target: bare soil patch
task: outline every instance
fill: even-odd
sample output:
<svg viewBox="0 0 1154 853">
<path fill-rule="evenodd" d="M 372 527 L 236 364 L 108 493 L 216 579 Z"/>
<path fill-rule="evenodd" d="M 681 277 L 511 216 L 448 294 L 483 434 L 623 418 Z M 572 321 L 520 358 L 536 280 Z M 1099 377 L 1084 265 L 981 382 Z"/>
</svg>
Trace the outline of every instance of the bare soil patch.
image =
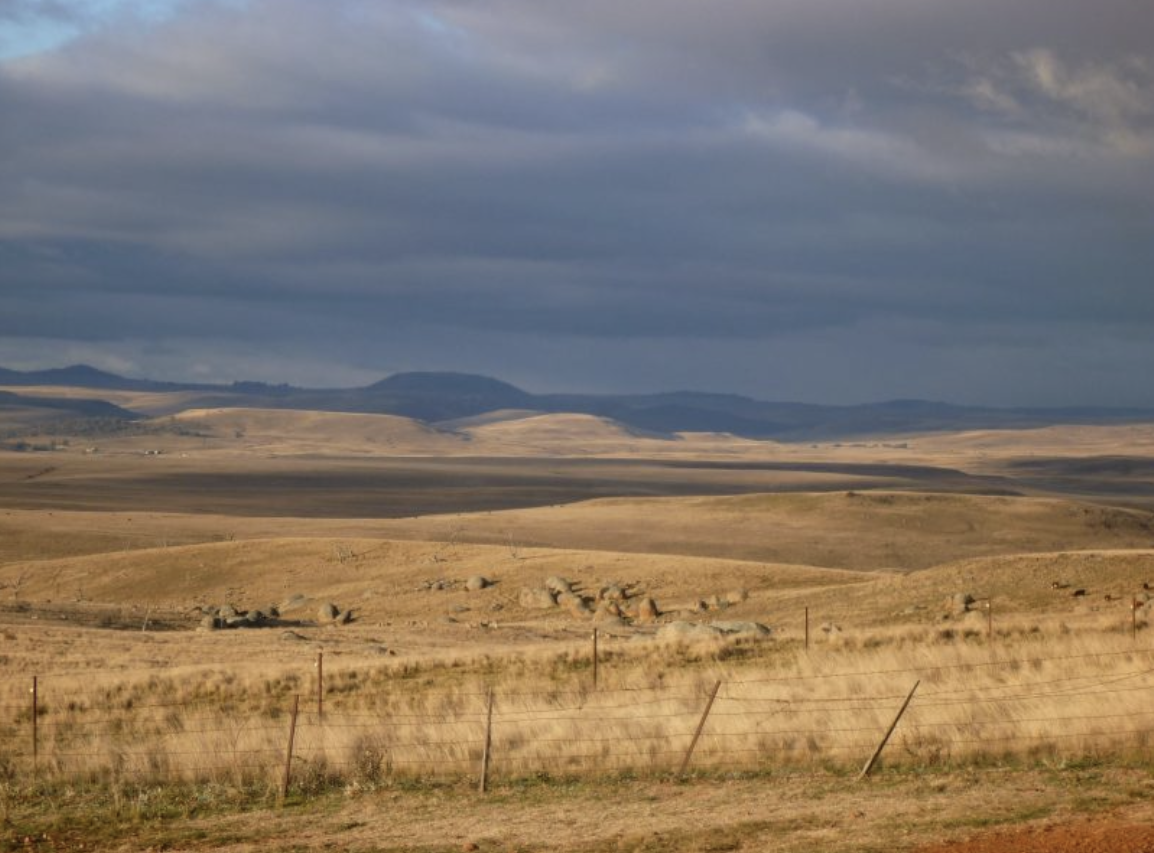
<svg viewBox="0 0 1154 853">
<path fill-rule="evenodd" d="M 1151 853 L 1154 849 L 1154 823 L 1135 823 L 1107 817 L 1005 830 L 980 835 L 959 842 L 933 845 L 920 849 L 918 853 Z"/>
</svg>

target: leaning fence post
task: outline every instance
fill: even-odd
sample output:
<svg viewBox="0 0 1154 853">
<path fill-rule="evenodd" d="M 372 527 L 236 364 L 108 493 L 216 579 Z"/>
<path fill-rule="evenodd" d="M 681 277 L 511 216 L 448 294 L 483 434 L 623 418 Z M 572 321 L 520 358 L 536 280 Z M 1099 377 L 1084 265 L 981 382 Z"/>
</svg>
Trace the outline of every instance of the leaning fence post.
<svg viewBox="0 0 1154 853">
<path fill-rule="evenodd" d="M 486 793 L 491 750 L 492 719 L 493 707 L 493 691 L 490 687 L 487 697 L 487 707 L 486 724 L 482 757 L 479 787 L 480 794 Z"/>
<path fill-rule="evenodd" d="M 909 705 L 920 683 L 918 679 L 908 694 L 878 746 L 865 765 L 857 778 L 859 781 L 869 775 Z"/>
<path fill-rule="evenodd" d="M 286 755 L 282 791 L 282 802 L 287 797 L 291 780 L 291 768 L 295 738 L 299 709 L 299 695 L 294 695 L 294 700 L 291 715 L 288 744 Z"/>
<path fill-rule="evenodd" d="M 682 763 L 678 772 L 678 776 L 684 776 L 707 719 L 722 683 L 720 680 L 715 683 Z"/>
</svg>

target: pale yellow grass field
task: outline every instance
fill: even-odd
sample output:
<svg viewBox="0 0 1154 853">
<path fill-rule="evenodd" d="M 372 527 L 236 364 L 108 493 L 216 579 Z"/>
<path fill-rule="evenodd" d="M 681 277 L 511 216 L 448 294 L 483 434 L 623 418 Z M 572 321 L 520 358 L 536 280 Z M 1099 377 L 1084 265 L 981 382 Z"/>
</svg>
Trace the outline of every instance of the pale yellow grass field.
<svg viewBox="0 0 1154 853">
<path fill-rule="evenodd" d="M 294 791 L 343 790 L 340 824 L 284 822 L 306 848 L 327 847 L 341 827 L 374 820 L 400 784 L 416 785 L 384 833 L 349 829 L 348 846 L 444 849 L 444 834 L 543 849 L 665 849 L 659 836 L 670 826 L 669 850 L 735 849 L 772 843 L 784 849 L 852 849 L 856 824 L 841 812 L 866 807 L 888 817 L 864 819 L 879 850 L 907 843 L 899 824 L 928 839 L 940 814 L 964 823 L 960 802 L 1012 819 L 1020 808 L 1070 808 L 1051 782 L 993 783 L 973 774 L 1024 765 L 1044 774 L 1095 762 L 1117 769 L 1151 760 L 1154 641 L 1145 624 L 1131 637 L 1130 599 L 1154 580 L 1154 527 L 1148 512 L 1052 496 L 1023 497 L 880 491 L 885 468 L 863 477 L 818 471 L 728 471 L 729 482 L 807 492 L 701 497 L 609 498 L 531 509 L 444 514 L 408 519 L 276 517 L 275 513 L 156 512 L 148 499 L 151 479 L 210 474 L 358 473 L 397 457 L 493 456 L 466 476 L 508 473 L 501 459 L 556 457 L 773 462 L 928 464 L 999 477 L 1031 457 L 1151 456 L 1154 427 L 1062 428 L 796 445 L 697 435 L 655 439 L 588 416 L 514 415 L 437 430 L 388 416 L 219 410 L 183 413 L 171 422 L 203 435 L 161 434 L 100 441 L 101 453 L 1 454 L 0 474 L 14 495 L 50 484 L 62 499 L 85 488 L 90 511 L 0 508 L 0 736 L 10 768 L 30 763 L 28 687 L 38 676 L 41 705 L 38 769 L 46 783 L 94 780 L 115 792 L 178 781 L 279 790 L 291 700 L 301 697 Z M 657 623 L 601 633 L 598 690 L 591 685 L 591 618 L 523 608 L 518 592 L 557 574 L 588 595 L 611 581 L 653 598 L 666 613 Z M 905 803 L 838 791 L 830 808 L 789 800 L 795 778 L 845 780 L 861 766 L 915 680 L 921 684 L 884 757 L 886 786 L 931 777 L 904 790 Z M 492 777 L 507 799 L 455 804 L 463 812 L 447 820 L 422 796 L 476 780 L 489 690 L 494 692 Z M 202 604 L 265 608 L 298 594 L 306 600 L 275 628 L 196 633 L 191 607 Z M 694 817 L 663 817 L 629 794 L 582 787 L 536 808 L 522 793 L 542 777 L 598 786 L 624 772 Z M 775 628 L 766 641 L 658 642 L 656 629 L 678 619 L 759 621 Z M 722 684 L 691 766 L 717 774 L 699 789 L 668 784 L 716 682 Z M 353 610 L 356 621 L 340 628 L 314 624 L 317 606 L 327 600 Z M 96 484 L 121 489 L 139 510 L 101 512 Z M 738 589 L 749 596 L 724 610 L 691 613 L 686 605 Z M 114 403 L 169 414 L 180 400 L 122 394 Z M 969 614 L 950 614 L 946 600 L 960 592 L 993 603 L 992 633 L 981 601 Z M 267 846 L 244 817 L 224 820 L 245 850 Z M 644 483 L 682 476 L 708 490 L 716 474 L 652 469 Z M 746 772 L 765 775 L 780 802 L 766 807 L 766 781 L 725 780 Z M 317 661 L 324 654 L 324 719 L 316 713 Z M 595 821 L 571 811 L 611 806 L 622 811 Z M 497 583 L 469 594 L 462 581 L 477 573 Z M 559 832 L 532 825 L 534 820 L 568 820 Z M 802 648 L 808 608 L 811 647 Z"/>
<path fill-rule="evenodd" d="M 746 559 L 861 570 L 910 571 L 966 557 L 1062 550 L 1113 548 L 1143 548 L 1154 545 L 1154 517 L 1143 511 L 1120 510 L 1058 499 L 932 494 L 838 492 L 691 498 L 621 498 L 590 501 L 568 506 L 512 510 L 453 517 L 383 520 L 378 529 L 385 535 L 432 539 L 454 535 L 458 541 L 487 542 L 513 541 L 555 547 L 583 547 L 654 553 L 706 555 L 719 553 Z"/>
<path fill-rule="evenodd" d="M 373 787 L 394 779 L 476 777 L 485 737 L 489 691 L 494 696 L 490 772 L 498 780 L 545 774 L 565 776 L 671 772 L 681 765 L 714 684 L 720 684 L 693 766 L 723 770 L 849 772 L 861 768 L 916 681 L 919 689 L 885 756 L 886 766 L 927 770 L 1009 763 L 1050 764 L 1093 758 L 1149 759 L 1154 721 L 1147 699 L 1154 684 L 1154 648 L 1117 635 L 1039 636 L 1009 644 L 922 640 L 854 649 L 832 646 L 785 652 L 761 645 L 636 643 L 619 646 L 604 660 L 598 688 L 593 687 L 585 649 L 577 646 L 502 657 L 445 657 L 418 662 L 376 662 L 363 656 L 328 653 L 323 716 L 315 703 L 316 675 L 303 655 L 291 667 L 271 656 L 254 661 L 251 641 L 238 646 L 250 656 L 246 661 L 145 670 L 64 672 L 39 679 L 39 772 L 48 776 L 139 782 L 216 781 L 278 785 L 288 734 L 291 696 L 305 696 L 296 745 L 301 776 Z M 13 678 L 0 688 L 7 753 L 23 765 L 31 762 L 27 685 Z"/>
</svg>

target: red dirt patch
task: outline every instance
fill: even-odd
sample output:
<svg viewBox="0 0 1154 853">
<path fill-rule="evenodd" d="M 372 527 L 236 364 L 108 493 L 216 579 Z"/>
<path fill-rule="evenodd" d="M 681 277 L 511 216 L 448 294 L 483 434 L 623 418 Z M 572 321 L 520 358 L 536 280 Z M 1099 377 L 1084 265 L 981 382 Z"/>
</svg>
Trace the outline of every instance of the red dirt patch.
<svg viewBox="0 0 1154 853">
<path fill-rule="evenodd" d="M 1154 853 L 1154 825 L 1095 821 L 1079 821 L 988 833 L 959 842 L 940 844 L 922 848 L 918 853 Z"/>
</svg>

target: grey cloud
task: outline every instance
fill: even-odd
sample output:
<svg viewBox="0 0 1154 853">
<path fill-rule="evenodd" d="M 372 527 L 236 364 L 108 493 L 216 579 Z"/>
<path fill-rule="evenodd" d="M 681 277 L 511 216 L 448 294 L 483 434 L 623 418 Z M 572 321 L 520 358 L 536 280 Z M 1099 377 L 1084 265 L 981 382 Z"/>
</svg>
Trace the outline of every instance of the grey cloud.
<svg viewBox="0 0 1154 853">
<path fill-rule="evenodd" d="M 255 349 L 293 342 L 304 372 L 308 358 L 359 375 L 366 365 L 458 367 L 491 364 L 509 378 L 534 379 L 517 360 L 563 365 L 562 345 L 596 347 L 563 373 L 592 387 L 626 375 L 616 360 L 636 360 L 635 380 L 677 386 L 676 376 L 734 375 L 726 359 L 795 356 L 807 365 L 796 388 L 750 375 L 746 391 L 843 394 L 842 369 L 822 353 L 864 352 L 880 366 L 922 348 L 940 355 L 917 359 L 924 387 L 933 368 L 980 396 L 980 379 L 963 382 L 963 360 L 939 356 L 976 340 L 1034 372 L 1060 347 L 1050 331 L 1077 321 L 1102 342 L 1154 320 L 1148 273 L 1154 258 L 1153 37 L 1136 3 L 1108 0 L 1092 9 L 1069 0 L 964 3 L 863 0 L 586 3 L 255 0 L 247 4 L 189 3 L 170 21 L 92 34 L 57 52 L 0 64 L 0 334 L 8 338 L 102 342 L 123 358 L 147 359 L 147 340 L 205 341 L 234 357 L 250 342 L 254 369 L 269 369 Z M 1020 330 L 1029 352 L 993 342 L 982 333 L 993 326 Z M 928 327 L 944 339 L 932 348 L 920 331 Z"/>
</svg>

